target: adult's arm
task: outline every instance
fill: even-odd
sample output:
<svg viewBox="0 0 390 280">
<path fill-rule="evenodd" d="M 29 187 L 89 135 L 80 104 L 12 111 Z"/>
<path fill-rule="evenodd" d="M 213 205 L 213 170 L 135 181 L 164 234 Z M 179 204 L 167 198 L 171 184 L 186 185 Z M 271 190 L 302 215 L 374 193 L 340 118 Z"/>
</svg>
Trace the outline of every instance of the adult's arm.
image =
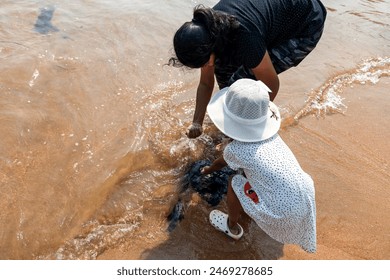
<svg viewBox="0 0 390 280">
<path fill-rule="evenodd" d="M 272 92 L 270 94 L 270 100 L 273 101 L 277 94 L 279 90 L 279 79 L 271 60 L 269 55 L 267 51 L 266 52 L 262 60 L 259 65 L 252 69 L 252 71 L 257 79 L 257 80 L 261 80 L 263 82 L 270 88 Z"/>
<path fill-rule="evenodd" d="M 187 133 L 188 138 L 196 138 L 202 134 L 202 126 L 204 119 L 206 111 L 207 106 L 211 98 L 212 93 L 214 88 L 214 65 L 207 64 L 201 68 L 201 72 L 199 84 L 197 89 L 196 100 L 195 113 L 194 111 L 193 121 L 192 125 L 188 128 Z"/>
</svg>

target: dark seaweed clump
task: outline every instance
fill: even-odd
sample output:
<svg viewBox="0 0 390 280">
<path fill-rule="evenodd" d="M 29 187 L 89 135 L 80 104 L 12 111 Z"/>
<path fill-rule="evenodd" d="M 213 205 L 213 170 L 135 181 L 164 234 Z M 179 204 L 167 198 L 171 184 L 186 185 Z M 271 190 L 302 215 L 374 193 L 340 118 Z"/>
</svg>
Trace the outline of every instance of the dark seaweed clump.
<svg viewBox="0 0 390 280">
<path fill-rule="evenodd" d="M 201 160 L 195 162 L 191 165 L 189 167 L 182 178 L 180 184 L 180 192 L 182 193 L 190 189 L 195 191 L 199 194 L 201 198 L 208 202 L 210 206 L 217 206 L 223 198 L 227 191 L 228 181 L 229 177 L 235 173 L 235 171 L 228 167 L 226 167 L 220 170 L 207 175 L 202 175 L 201 170 L 203 167 L 211 165 L 211 160 Z M 184 217 L 184 202 L 180 198 L 167 218 L 169 222 L 168 231 L 171 232 Z"/>
<path fill-rule="evenodd" d="M 201 170 L 203 167 L 211 165 L 211 160 L 201 160 L 192 164 L 186 173 L 182 180 L 181 185 L 184 190 L 191 188 L 197 192 L 200 196 L 212 206 L 218 205 L 227 191 L 228 180 L 231 175 L 235 174 L 235 171 L 228 167 L 226 167 L 221 170 L 212 173 L 207 175 L 202 175 Z"/>
</svg>

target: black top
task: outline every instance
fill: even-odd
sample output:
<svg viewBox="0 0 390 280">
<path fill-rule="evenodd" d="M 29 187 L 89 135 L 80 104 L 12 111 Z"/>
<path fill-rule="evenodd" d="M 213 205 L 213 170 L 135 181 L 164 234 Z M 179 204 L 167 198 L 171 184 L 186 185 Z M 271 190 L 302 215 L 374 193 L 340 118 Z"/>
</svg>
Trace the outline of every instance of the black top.
<svg viewBox="0 0 390 280">
<path fill-rule="evenodd" d="M 234 53 L 236 54 L 234 58 L 230 57 L 237 65 L 243 65 L 249 68 L 254 68 L 260 63 L 267 49 L 271 49 L 286 40 L 293 38 L 298 38 L 308 36 L 310 22 L 309 15 L 313 8 L 313 2 L 318 0 L 221 0 L 212 8 L 235 16 L 240 23 L 238 34 L 236 40 L 236 44 Z"/>
</svg>

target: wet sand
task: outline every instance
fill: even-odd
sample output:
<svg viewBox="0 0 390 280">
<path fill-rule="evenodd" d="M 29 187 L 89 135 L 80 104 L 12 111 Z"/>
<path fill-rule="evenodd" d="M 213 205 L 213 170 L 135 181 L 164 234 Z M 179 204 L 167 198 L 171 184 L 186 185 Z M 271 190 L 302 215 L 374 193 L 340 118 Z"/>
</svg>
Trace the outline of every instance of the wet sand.
<svg viewBox="0 0 390 280">
<path fill-rule="evenodd" d="M 228 259 L 267 259 L 304 260 L 308 259 L 333 260 L 390 259 L 390 177 L 389 166 L 390 145 L 388 140 L 390 136 L 390 117 L 388 88 L 390 88 L 390 78 L 384 76 L 377 85 L 355 85 L 343 91 L 344 102 L 348 107 L 344 114 L 337 113 L 323 117 L 307 116 L 299 120 L 298 124 L 285 127 L 280 134 L 293 151 L 304 169 L 314 178 L 316 189 L 317 217 L 317 253 L 313 254 L 306 253 L 296 245 L 283 245 L 270 238 L 245 216 L 241 222 L 246 233 L 243 239 L 237 242 L 230 240 L 221 233 L 214 230 L 209 224 L 207 219 L 210 208 L 194 194 L 188 194 L 187 208 L 184 219 L 171 234 L 165 230 L 165 218 L 172 205 L 163 206 L 158 204 L 158 191 L 145 207 L 144 216 L 137 235 L 144 235 L 149 237 L 141 241 L 133 240 L 123 240 L 120 244 L 101 253 L 97 259 Z M 167 185 L 162 193 L 171 192 L 172 201 L 176 200 L 175 189 Z M 225 203 L 221 203 L 217 208 L 226 209 Z"/>
<path fill-rule="evenodd" d="M 390 146 L 389 139 L 390 135 L 389 98 L 388 91 L 390 84 L 390 78 L 384 78 L 376 85 L 357 85 L 344 91 L 343 96 L 348 107 L 344 115 L 336 114 L 321 120 L 311 117 L 304 118 L 298 126 L 291 128 L 282 135 L 296 154 L 303 167 L 313 178 L 316 184 L 317 220 L 317 237 L 318 251 L 315 255 L 306 254 L 292 246 L 285 246 L 283 259 L 390 259 L 390 188 L 390 179 L 389 164 Z M 316 150 L 304 149 L 312 146 L 313 141 L 317 143 Z"/>
</svg>

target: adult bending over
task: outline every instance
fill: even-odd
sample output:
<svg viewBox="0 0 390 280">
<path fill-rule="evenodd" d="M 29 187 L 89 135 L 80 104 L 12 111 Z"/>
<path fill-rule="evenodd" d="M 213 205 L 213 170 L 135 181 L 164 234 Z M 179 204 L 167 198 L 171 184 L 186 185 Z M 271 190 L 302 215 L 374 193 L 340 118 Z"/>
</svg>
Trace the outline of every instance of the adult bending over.
<svg viewBox="0 0 390 280">
<path fill-rule="evenodd" d="M 201 5 L 195 7 L 192 20 L 183 24 L 176 32 L 173 40 L 175 53 L 175 57 L 170 58 L 169 65 L 182 66 L 201 69 L 200 79 L 197 91 L 196 104 L 193 121 L 187 131 L 188 138 L 195 138 L 202 134 L 202 127 L 207 105 L 210 100 L 214 86 L 214 74 L 220 89 L 229 86 L 235 81 L 242 78 L 248 78 L 262 81 L 271 89 L 270 100 L 273 101 L 279 90 L 279 83 L 278 74 L 300 63 L 314 48 L 321 37 L 326 16 L 326 9 L 319 0 L 221 0 L 212 9 Z"/>
</svg>

